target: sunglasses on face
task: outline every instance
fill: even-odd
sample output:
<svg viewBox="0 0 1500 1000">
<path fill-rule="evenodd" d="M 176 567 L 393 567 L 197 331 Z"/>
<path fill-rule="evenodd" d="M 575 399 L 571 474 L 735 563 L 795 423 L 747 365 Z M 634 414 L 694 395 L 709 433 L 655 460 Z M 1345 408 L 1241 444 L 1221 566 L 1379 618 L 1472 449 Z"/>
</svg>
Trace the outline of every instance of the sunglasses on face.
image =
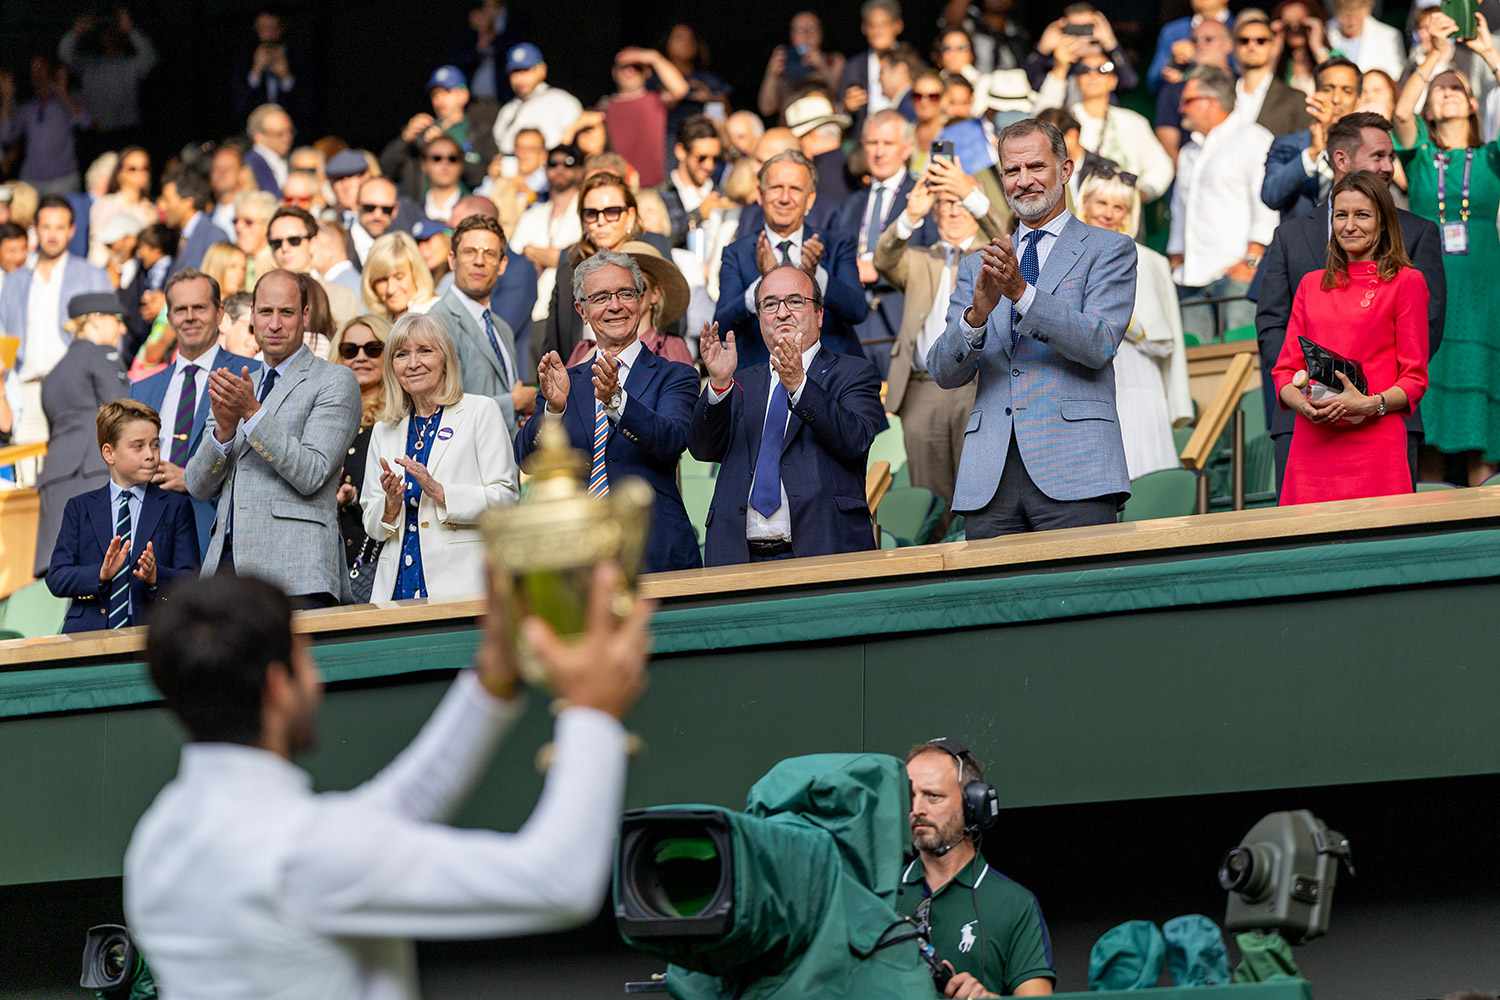
<svg viewBox="0 0 1500 1000">
<path fill-rule="evenodd" d="M 1138 181 L 1138 175 L 1127 171 L 1120 170 L 1112 164 L 1106 163 L 1102 164 L 1091 164 L 1084 173 L 1084 177 L 1096 176 L 1106 180 L 1117 178 L 1128 187 L 1135 187 Z"/>
<path fill-rule="evenodd" d="M 571 157 L 550 160 L 547 164 L 548 169 L 554 169 L 571 168 L 577 165 L 577 161 Z"/>
<path fill-rule="evenodd" d="M 354 360 L 362 350 L 366 358 L 377 359 L 383 356 L 384 344 L 376 339 L 362 344 L 343 342 L 339 345 L 339 355 L 345 360 Z"/>
<path fill-rule="evenodd" d="M 457 163 L 461 162 L 461 157 L 456 154 L 430 154 L 426 156 L 426 161 L 430 163 Z"/>
<path fill-rule="evenodd" d="M 913 101 L 940 101 L 942 97 L 942 92 L 917 92 L 913 91 Z"/>
<path fill-rule="evenodd" d="M 1236 41 L 1238 45 L 1255 46 L 1266 46 L 1271 44 L 1272 40 L 1271 36 L 1241 36 Z"/>
<path fill-rule="evenodd" d="M 288 236 L 288 237 L 268 239 L 268 244 L 273 252 L 277 252 L 284 246 L 289 246 L 293 248 L 299 247 L 305 242 L 309 241 L 312 237 L 304 236 Z"/>
<path fill-rule="evenodd" d="M 589 226 L 602 220 L 611 223 L 619 222 L 626 208 L 622 206 L 613 206 L 602 209 L 588 208 L 583 209 L 582 214 L 583 222 Z"/>
<path fill-rule="evenodd" d="M 311 205 L 315 200 L 314 196 L 297 196 L 285 195 L 282 200 L 287 204 L 305 207 Z"/>
<path fill-rule="evenodd" d="M 1103 75 L 1114 74 L 1116 67 L 1112 61 L 1106 61 L 1095 66 L 1084 63 L 1075 64 L 1073 71 L 1076 75 L 1081 75 L 1096 74 Z"/>
<path fill-rule="evenodd" d="M 374 214 L 393 215 L 397 207 L 393 205 L 360 204 L 360 211 L 367 214 Z"/>
<path fill-rule="evenodd" d="M 958 44 L 944 45 L 939 50 L 944 53 L 955 52 L 967 52 L 971 49 L 970 45 L 963 43 Z"/>
</svg>

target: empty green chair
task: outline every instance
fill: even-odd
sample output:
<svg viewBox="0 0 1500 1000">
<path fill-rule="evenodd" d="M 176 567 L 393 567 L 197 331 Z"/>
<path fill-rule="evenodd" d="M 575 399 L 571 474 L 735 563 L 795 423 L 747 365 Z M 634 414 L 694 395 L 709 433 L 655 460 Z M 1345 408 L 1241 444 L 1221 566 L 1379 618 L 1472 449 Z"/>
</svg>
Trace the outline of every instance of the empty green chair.
<svg viewBox="0 0 1500 1000">
<path fill-rule="evenodd" d="M 899 544 L 895 536 L 884 530 L 880 530 L 879 535 L 880 542 L 879 548 L 883 550 L 899 548 Z"/>
<path fill-rule="evenodd" d="M 715 480 L 705 477 L 684 475 L 681 484 L 681 492 L 686 511 L 701 546 L 706 543 L 706 523 L 715 487 Z"/>
<path fill-rule="evenodd" d="M 901 546 L 920 545 L 932 541 L 945 510 L 943 502 L 926 488 L 908 486 L 900 488 L 892 488 L 881 502 L 876 513 L 877 524 L 895 537 Z"/>
<path fill-rule="evenodd" d="M 1168 469 L 1147 474 L 1131 482 L 1131 495 L 1122 514 L 1122 521 L 1139 521 L 1192 514 L 1196 509 L 1196 475 L 1187 469 Z"/>
<path fill-rule="evenodd" d="M 887 429 L 879 433 L 873 441 L 869 453 L 867 466 L 882 460 L 888 462 L 894 477 L 907 464 L 907 456 L 900 418 L 894 415 L 887 415 L 889 425 Z"/>
<path fill-rule="evenodd" d="M 44 580 L 36 581 L 11 594 L 0 609 L 0 629 L 11 634 L 5 637 L 33 637 L 54 635 L 61 632 L 69 603 L 67 599 L 54 597 L 48 589 Z"/>
<path fill-rule="evenodd" d="M 1251 340 L 1255 340 L 1257 336 L 1256 326 L 1252 323 L 1236 327 L 1226 331 L 1223 337 L 1224 342 L 1230 342 Z"/>
</svg>

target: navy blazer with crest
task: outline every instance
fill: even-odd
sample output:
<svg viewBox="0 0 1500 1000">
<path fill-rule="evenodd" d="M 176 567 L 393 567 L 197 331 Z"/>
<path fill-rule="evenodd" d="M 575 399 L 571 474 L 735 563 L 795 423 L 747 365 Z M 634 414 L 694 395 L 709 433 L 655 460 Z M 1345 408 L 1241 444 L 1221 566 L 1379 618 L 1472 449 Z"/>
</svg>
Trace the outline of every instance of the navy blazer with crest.
<svg viewBox="0 0 1500 1000">
<path fill-rule="evenodd" d="M 824 349 L 814 355 L 798 402 L 791 407 L 781 458 L 781 477 L 790 507 L 793 553 L 800 557 L 874 549 L 873 528 L 865 488 L 869 449 L 876 435 L 889 425 L 879 396 L 880 380 L 872 362 Z M 698 460 L 721 463 L 707 522 L 705 565 L 745 564 L 749 559 L 746 529 L 748 503 L 764 427 L 772 377 L 768 363 L 741 369 L 728 398 L 711 405 L 707 387 L 695 405 L 688 447 Z"/>
<path fill-rule="evenodd" d="M 611 483 L 632 475 L 647 482 L 656 494 L 641 572 L 658 572 L 702 567 L 702 560 L 695 533 L 684 506 L 676 477 L 681 455 L 686 450 L 689 422 L 698 388 L 697 373 L 689 366 L 665 360 L 643 345 L 623 384 L 626 400 L 619 423 L 612 422 L 606 450 L 606 466 Z M 570 385 L 568 404 L 561 418 L 572 446 L 587 455 L 592 455 L 595 412 L 591 357 L 569 369 Z M 543 419 L 553 419 L 539 411 L 516 435 L 516 460 L 523 461 L 534 449 Z"/>
<path fill-rule="evenodd" d="M 132 384 L 129 391 L 130 398 L 145 403 L 158 411 L 164 429 L 170 429 L 175 419 L 175 414 L 161 413 L 161 408 L 176 369 L 175 362 L 153 375 Z M 192 501 L 196 521 L 199 552 L 206 552 L 216 513 L 217 498 Z M 210 409 L 210 399 L 205 378 L 198 385 L 199 398 L 192 425 L 187 453 L 189 458 L 200 444 Z M 236 375 L 246 368 L 252 373 L 258 371 L 261 365 L 258 361 L 231 353 L 221 348 L 215 358 L 212 369 L 227 368 Z M 162 459 L 169 458 L 169 453 L 163 452 Z"/>
<path fill-rule="evenodd" d="M 106 485 L 70 498 L 64 510 L 63 522 L 46 575 L 47 587 L 55 596 L 72 598 L 62 631 L 68 633 L 108 629 L 108 581 L 101 583 L 99 576 L 104 557 L 115 534 L 115 516 L 111 509 L 110 486 Z M 147 485 L 127 565 L 134 569 L 149 542 L 157 563 L 157 586 L 151 587 L 131 574 L 131 626 L 144 625 L 149 607 L 177 577 L 197 575 L 201 563 L 192 508 L 188 496 Z"/>
</svg>

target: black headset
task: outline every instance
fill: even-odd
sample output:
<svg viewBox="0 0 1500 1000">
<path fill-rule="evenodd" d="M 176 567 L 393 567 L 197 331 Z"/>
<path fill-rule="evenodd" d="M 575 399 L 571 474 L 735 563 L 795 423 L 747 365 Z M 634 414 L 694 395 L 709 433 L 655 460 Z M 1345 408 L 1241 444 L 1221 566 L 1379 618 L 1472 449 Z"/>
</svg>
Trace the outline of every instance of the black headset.
<svg viewBox="0 0 1500 1000">
<path fill-rule="evenodd" d="M 999 815 L 998 794 L 994 786 L 978 778 L 977 761 L 966 746 L 957 740 L 947 737 L 940 737 L 926 741 L 926 746 L 947 753 L 955 759 L 958 764 L 965 834 L 976 837 L 990 830 L 998 824 Z M 965 767 L 975 772 L 974 779 L 965 781 Z"/>
</svg>

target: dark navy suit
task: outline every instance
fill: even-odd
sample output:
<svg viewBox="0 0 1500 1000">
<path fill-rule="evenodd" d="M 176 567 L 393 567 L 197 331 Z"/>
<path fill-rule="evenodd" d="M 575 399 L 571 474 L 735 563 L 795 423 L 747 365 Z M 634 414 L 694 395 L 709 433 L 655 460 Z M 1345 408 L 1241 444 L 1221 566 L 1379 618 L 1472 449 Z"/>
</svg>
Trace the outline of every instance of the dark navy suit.
<svg viewBox="0 0 1500 1000">
<path fill-rule="evenodd" d="M 209 247 L 218 242 L 233 243 L 233 239 L 212 221 L 211 217 L 205 213 L 200 212 L 195 217 L 197 221 L 191 234 L 173 258 L 169 273 L 175 273 L 186 268 L 197 268 L 201 266 L 204 257 Z"/>
<path fill-rule="evenodd" d="M 837 198 L 823 198 L 820 190 L 819 197 L 807 212 L 806 223 L 816 230 L 829 230 L 837 228 L 837 215 L 840 202 Z M 765 218 L 762 206 L 758 203 L 753 203 L 744 207 L 741 211 L 736 232 L 736 240 L 751 234 L 757 234 L 765 228 Z"/>
<path fill-rule="evenodd" d="M 72 598 L 62 632 L 67 633 L 107 629 L 107 583 L 98 579 L 107 549 L 115 534 L 115 516 L 110 503 L 109 484 L 70 498 L 64 510 L 63 522 L 46 575 L 47 586 L 55 596 Z M 196 576 L 201 564 L 192 510 L 188 496 L 147 486 L 132 544 L 128 564 L 133 570 L 149 541 L 157 563 L 157 584 L 153 588 L 131 575 L 131 626 L 144 625 L 149 608 L 178 576 Z"/>
<path fill-rule="evenodd" d="M 805 224 L 803 240 L 819 235 L 824 245 L 820 266 L 828 275 L 827 287 L 824 291 L 824 315 L 821 338 L 824 349 L 864 358 L 855 327 L 868 316 L 869 308 L 858 275 L 855 244 L 846 234 L 829 231 Z M 756 259 L 756 243 L 764 229 L 758 229 L 724 247 L 720 274 L 720 295 L 714 317 L 722 335 L 731 330 L 735 333 L 741 370 L 769 361 L 769 354 L 761 337 L 758 317 L 745 303 L 745 292 L 761 275 Z"/>
<path fill-rule="evenodd" d="M 811 362 L 800 397 L 791 409 L 783 443 L 780 472 L 790 509 L 792 554 L 800 557 L 874 549 L 873 527 L 865 490 L 869 448 L 876 435 L 888 426 L 879 395 L 880 379 L 870 361 L 820 349 Z M 707 523 L 705 563 L 711 566 L 748 562 L 749 556 L 746 534 L 747 510 L 766 417 L 772 376 L 767 363 L 741 370 L 728 398 L 712 405 L 706 388 L 695 405 L 688 447 L 698 460 L 721 463 Z"/>
<path fill-rule="evenodd" d="M 1312 214 L 1319 196 L 1319 181 L 1316 175 L 1308 176 L 1301 161 L 1302 154 L 1311 145 L 1311 132 L 1305 128 L 1276 138 L 1268 152 L 1260 198 L 1266 206 L 1281 213 L 1283 222 Z"/>
<path fill-rule="evenodd" d="M 281 188 L 274 171 L 268 161 L 256 150 L 252 149 L 245 154 L 244 161 L 251 171 L 257 186 L 260 190 L 270 192 L 279 200 L 281 196 Z"/>
<path fill-rule="evenodd" d="M 687 446 L 688 429 L 698 385 L 696 373 L 688 366 L 664 360 L 642 345 L 623 386 L 627 399 L 620 421 L 612 424 L 606 452 L 606 466 L 611 484 L 631 475 L 647 482 L 656 493 L 642 571 L 653 572 L 697 568 L 703 564 L 693 527 L 689 521 L 676 480 L 677 466 Z M 592 456 L 595 413 L 591 358 L 569 369 L 571 383 L 569 400 L 561 420 L 573 447 Z M 540 412 L 516 433 L 517 461 L 524 460 L 534 449 L 543 419 L 552 419 Z"/>
<path fill-rule="evenodd" d="M 151 406 L 159 412 L 164 428 L 171 429 L 176 413 L 162 413 L 161 408 L 170 383 L 176 372 L 174 364 L 159 372 L 130 386 L 130 397 Z M 197 382 L 199 398 L 189 439 L 188 456 L 199 446 L 210 410 L 210 402 L 206 376 L 200 376 Z M 208 542 L 216 514 L 217 498 L 192 502 L 196 525 L 199 552 L 207 551 Z M 260 362 L 219 349 L 214 361 L 212 369 L 229 368 L 235 375 L 247 367 L 252 373 L 260 368 Z M 167 459 L 170 452 L 164 451 L 161 458 Z"/>
<path fill-rule="evenodd" d="M 522 254 L 506 249 L 507 267 L 497 281 L 491 293 L 491 309 L 493 314 L 506 322 L 512 330 L 518 358 L 528 358 L 532 328 L 532 312 L 537 296 L 537 272 L 531 261 Z"/>
<path fill-rule="evenodd" d="M 854 331 L 861 341 L 895 340 L 900 331 L 904 305 L 904 295 L 882 277 L 865 288 L 871 297 L 870 314 Z M 834 229 L 855 242 L 857 253 L 871 194 L 871 187 L 867 186 L 844 200 L 838 208 Z M 885 225 L 878 227 L 881 232 L 896 220 L 906 208 L 908 195 L 915 185 L 914 179 L 903 169 L 900 183 L 890 205 L 881 207 Z M 916 248 L 930 246 L 938 240 L 930 214 L 914 231 L 907 245 Z M 892 343 L 888 343 L 865 349 L 882 373 L 888 369 Z M 866 252 L 872 254 L 880 236 L 878 230 L 869 241 Z"/>
</svg>

